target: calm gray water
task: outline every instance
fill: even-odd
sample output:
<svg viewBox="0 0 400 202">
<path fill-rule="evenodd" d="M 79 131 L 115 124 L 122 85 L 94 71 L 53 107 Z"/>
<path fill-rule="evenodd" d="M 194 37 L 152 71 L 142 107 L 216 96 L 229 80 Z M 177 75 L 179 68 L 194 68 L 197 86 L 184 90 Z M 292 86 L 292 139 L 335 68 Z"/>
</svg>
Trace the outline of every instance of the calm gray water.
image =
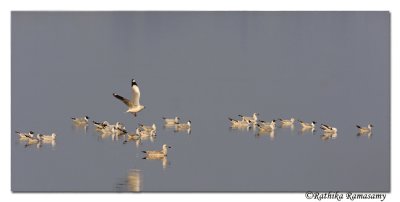
<svg viewBox="0 0 400 202">
<path fill-rule="evenodd" d="M 11 187 L 12 191 L 103 191 L 107 192 L 132 191 L 309 191 L 390 191 L 390 82 L 390 14 L 386 12 L 12 12 L 12 130 L 57 133 L 56 145 L 45 144 L 38 148 L 34 145 L 26 147 L 11 133 Z M 238 114 L 250 115 L 257 111 L 261 120 L 293 117 L 307 121 L 331 124 L 339 129 L 337 138 L 322 141 L 320 128 L 314 133 L 299 133 L 300 128 L 297 122 L 294 129 L 278 128 L 273 138 L 268 135 L 257 136 L 255 130 L 243 131 L 229 129 L 228 117 L 238 118 Z M 143 141 L 138 145 L 100 136 L 91 124 L 87 129 L 73 127 L 70 117 L 85 115 L 96 121 L 123 122 L 129 131 L 134 131 L 138 123 L 157 123 L 158 131 L 156 139 Z M 113 91 L 130 98 L 130 81 L 136 79 L 141 89 L 141 103 L 147 107 L 136 118 L 126 112 L 126 107 L 112 96 Z M 193 121 L 191 134 L 178 133 L 162 127 L 162 116 L 176 116 Z M 166 163 L 159 160 L 144 160 L 141 151 L 159 149 L 163 143 L 171 145 Z M 357 135 L 356 123 L 367 126 L 369 122 L 375 126 L 371 137 Z"/>
</svg>

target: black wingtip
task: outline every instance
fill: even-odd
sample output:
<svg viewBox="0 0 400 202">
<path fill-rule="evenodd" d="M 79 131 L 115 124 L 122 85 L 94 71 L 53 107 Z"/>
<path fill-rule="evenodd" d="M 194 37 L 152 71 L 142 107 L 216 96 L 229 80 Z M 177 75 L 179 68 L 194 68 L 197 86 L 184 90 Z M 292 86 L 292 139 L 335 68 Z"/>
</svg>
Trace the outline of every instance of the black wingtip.
<svg viewBox="0 0 400 202">
<path fill-rule="evenodd" d="M 141 151 L 142 153 L 146 153 L 146 151 Z"/>
<path fill-rule="evenodd" d="M 148 159 L 145 157 L 141 158 L 144 159 Z"/>
<path fill-rule="evenodd" d="M 244 116 L 239 114 L 239 115 L 237 116 L 242 117 Z"/>
<path fill-rule="evenodd" d="M 71 117 L 72 121 L 73 120 L 77 119 L 75 117 Z"/>
<path fill-rule="evenodd" d="M 15 131 L 15 133 L 19 134 L 20 132 L 19 131 Z"/>
<path fill-rule="evenodd" d="M 357 125 L 356 126 L 357 128 L 361 128 L 361 126 Z"/>
<path fill-rule="evenodd" d="M 280 117 L 278 120 L 282 121 L 282 119 Z"/>
</svg>

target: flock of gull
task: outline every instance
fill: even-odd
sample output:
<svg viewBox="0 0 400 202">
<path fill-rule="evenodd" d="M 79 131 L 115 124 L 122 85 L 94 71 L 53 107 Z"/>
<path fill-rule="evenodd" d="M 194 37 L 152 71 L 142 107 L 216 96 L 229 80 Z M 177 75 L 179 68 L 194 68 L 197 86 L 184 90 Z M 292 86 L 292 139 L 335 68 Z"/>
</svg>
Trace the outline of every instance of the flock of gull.
<svg viewBox="0 0 400 202">
<path fill-rule="evenodd" d="M 111 135 L 116 138 L 123 136 L 124 138 L 124 143 L 131 141 L 136 141 L 137 145 L 140 144 L 140 140 L 147 139 L 153 140 L 157 132 L 156 124 L 148 125 L 139 124 L 134 132 L 128 132 L 124 124 L 117 122 L 113 125 L 107 121 L 100 122 L 92 121 L 96 131 L 105 136 Z M 287 119 L 280 119 L 269 121 L 258 120 L 258 113 L 255 113 L 251 116 L 239 115 L 240 119 L 236 119 L 228 118 L 231 124 L 231 128 L 235 129 L 248 130 L 251 128 L 257 129 L 257 135 L 268 134 L 273 138 L 275 133 L 275 127 L 289 127 L 293 130 L 296 120 L 295 118 Z M 24 132 L 15 131 L 19 136 L 19 141 L 26 142 L 26 146 L 36 144 L 38 148 L 43 144 L 48 144 L 55 145 L 56 137 L 56 133 L 46 134 L 39 133 L 35 135 L 34 131 Z M 132 113 L 136 117 L 138 112 L 142 111 L 146 107 L 140 104 L 140 90 L 136 81 L 132 78 L 131 83 L 132 99 L 130 100 L 113 92 L 114 97 L 124 103 L 128 108 L 126 112 Z M 184 131 L 189 134 L 191 131 L 191 120 L 181 123 L 179 117 L 169 118 L 163 117 L 164 125 L 165 128 L 174 128 L 175 132 Z M 169 145 L 163 143 L 162 150 L 153 150 L 141 151 L 147 155 L 142 159 L 159 159 L 167 156 Z M 320 128 L 323 132 L 321 138 L 324 140 L 331 139 L 335 139 L 337 136 L 338 129 L 327 124 L 321 124 Z M 317 123 L 315 121 L 307 122 L 297 120 L 301 127 L 301 132 L 315 132 Z M 82 126 L 86 127 L 89 123 L 89 117 L 87 116 L 82 117 L 72 118 L 72 122 L 77 126 Z M 371 137 L 373 124 L 368 124 L 367 128 L 356 125 L 359 131 L 358 135 L 367 135 Z M 279 125 L 277 126 L 277 120 L 279 121 Z"/>
<path fill-rule="evenodd" d="M 124 139 L 124 144 L 130 141 L 136 141 L 137 144 L 140 144 L 140 140 L 147 139 L 153 140 L 157 132 L 156 124 L 148 125 L 139 124 L 134 132 L 128 132 L 124 124 L 117 122 L 113 125 L 107 121 L 100 122 L 92 121 L 95 128 L 102 136 L 110 136 L 117 138 L 123 135 Z M 48 134 L 36 134 L 32 131 L 26 132 L 15 131 L 19 136 L 19 140 L 22 142 L 26 142 L 25 147 L 36 144 L 38 148 L 45 144 L 50 144 L 55 147 L 56 137 L 56 133 Z M 126 112 L 132 113 L 136 117 L 138 112 L 142 111 L 146 107 L 140 104 L 140 90 L 136 82 L 133 78 L 131 81 L 132 99 L 130 100 L 113 92 L 113 96 L 125 104 L 128 108 Z M 174 132 L 186 132 L 189 134 L 191 131 L 191 120 L 181 123 L 179 117 L 169 118 L 163 117 L 164 125 L 165 128 L 174 128 Z M 153 159 L 164 160 L 168 152 L 169 145 L 163 143 L 161 150 L 148 150 L 142 151 L 146 156 L 142 159 Z M 72 117 L 72 123 L 78 127 L 87 127 L 89 124 L 89 119 L 88 115 L 83 117 Z"/>
<path fill-rule="evenodd" d="M 282 128 L 291 128 L 293 131 L 297 120 L 301 128 L 300 133 L 310 132 L 315 133 L 317 121 L 307 122 L 293 118 L 287 119 L 278 119 L 270 121 L 258 120 L 259 113 L 255 113 L 251 116 L 239 115 L 239 119 L 228 118 L 231 125 L 230 129 L 247 130 L 251 128 L 257 131 L 257 136 L 268 134 L 273 139 L 275 135 L 275 131 L 277 127 Z M 92 121 L 94 128 L 103 138 L 111 136 L 113 140 L 117 140 L 122 137 L 124 145 L 131 141 L 135 141 L 137 147 L 140 145 L 141 141 L 149 139 L 153 142 L 157 132 L 157 127 L 155 123 L 149 125 L 139 124 L 134 132 L 128 132 L 123 123 L 117 122 L 113 124 L 107 121 Z M 36 144 L 38 148 L 45 144 L 49 144 L 53 147 L 55 146 L 57 137 L 56 133 L 46 134 L 39 133 L 35 135 L 34 131 L 24 132 L 15 131 L 19 136 L 19 142 L 26 142 L 25 147 Z M 133 78 L 131 81 L 132 99 L 130 100 L 115 93 L 112 95 L 117 99 L 124 103 L 128 108 L 126 112 L 132 113 L 136 117 L 138 112 L 142 111 L 146 107 L 140 104 L 140 90 L 136 82 Z M 141 159 L 154 160 L 160 160 L 164 170 L 169 163 L 167 159 L 168 149 L 172 147 L 163 143 L 161 150 L 147 150 L 141 151 L 146 155 Z M 173 128 L 175 132 L 182 132 L 191 133 L 191 121 L 181 122 L 179 117 L 168 118 L 162 117 L 164 124 L 164 128 Z M 141 183 L 141 177 L 140 170 L 135 169 L 129 172 L 127 180 L 127 184 L 131 191 L 140 191 Z M 337 136 L 338 129 L 328 124 L 321 124 L 319 128 L 322 130 L 321 140 L 335 139 Z M 72 117 L 72 123 L 77 127 L 81 127 L 86 129 L 90 123 L 88 115 L 83 117 Z M 371 137 L 373 124 L 368 124 L 366 128 L 356 125 L 358 129 L 358 136 L 367 135 Z M 126 183 L 119 183 L 117 187 L 119 189 Z"/>
<path fill-rule="evenodd" d="M 285 128 L 291 128 L 293 131 L 295 124 L 296 120 L 295 118 L 285 119 L 278 119 L 280 124 L 277 127 L 277 120 L 268 121 L 260 120 L 258 118 L 259 113 L 253 113 L 253 116 L 248 116 L 238 115 L 241 119 L 228 118 L 231 124 L 232 129 L 244 130 L 248 130 L 251 128 L 257 129 L 258 132 L 257 135 L 268 134 L 273 139 L 275 135 L 275 131 L 276 127 Z M 322 140 L 335 139 L 337 136 L 338 128 L 325 124 L 321 124 L 320 129 L 322 130 L 322 134 L 321 138 Z M 301 127 L 300 133 L 310 132 L 314 133 L 316 130 L 316 126 L 317 122 L 315 121 L 309 122 L 305 122 L 301 120 L 297 120 Z M 368 123 L 367 127 L 363 127 L 356 125 L 358 132 L 357 136 L 366 135 L 371 138 L 373 125 Z"/>
</svg>

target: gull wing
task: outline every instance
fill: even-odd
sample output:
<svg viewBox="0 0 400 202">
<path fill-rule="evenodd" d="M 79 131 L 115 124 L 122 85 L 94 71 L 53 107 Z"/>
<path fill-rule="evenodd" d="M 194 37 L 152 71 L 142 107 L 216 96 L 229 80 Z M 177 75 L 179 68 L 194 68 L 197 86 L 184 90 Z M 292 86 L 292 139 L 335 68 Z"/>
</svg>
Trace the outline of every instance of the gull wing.
<svg viewBox="0 0 400 202">
<path fill-rule="evenodd" d="M 139 106 L 140 104 L 140 90 L 135 80 L 133 78 L 132 81 L 132 85 L 131 83 L 132 93 L 132 104 L 136 106 Z"/>
<path fill-rule="evenodd" d="M 113 96 L 124 103 L 125 105 L 130 106 L 131 104 L 129 100 L 117 94 L 113 93 Z"/>
</svg>

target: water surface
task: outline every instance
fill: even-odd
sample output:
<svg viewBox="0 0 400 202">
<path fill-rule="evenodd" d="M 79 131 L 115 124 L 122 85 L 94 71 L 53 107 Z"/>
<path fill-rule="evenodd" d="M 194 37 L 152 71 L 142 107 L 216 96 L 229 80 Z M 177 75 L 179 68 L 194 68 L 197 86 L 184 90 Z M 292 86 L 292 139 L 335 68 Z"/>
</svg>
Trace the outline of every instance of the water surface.
<svg viewBox="0 0 400 202">
<path fill-rule="evenodd" d="M 136 191 L 322 191 L 390 191 L 389 70 L 389 12 L 12 12 L 12 131 L 18 130 L 57 134 L 56 145 L 44 144 L 39 148 L 34 145 L 25 147 L 13 133 L 11 140 L 12 168 L 11 191 L 99 191 L 103 192 Z M 250 115 L 257 111 L 263 120 L 294 117 L 306 121 L 331 124 L 339 129 L 337 139 L 321 140 L 321 131 L 301 133 L 298 123 L 294 128 L 278 128 L 273 135 L 267 134 L 257 135 L 255 130 L 243 131 L 230 129 L 228 117 L 238 118 L 238 114 Z M 123 140 L 100 136 L 91 124 L 86 129 L 73 127 L 70 117 L 86 115 L 95 121 L 123 122 L 129 131 L 134 131 L 138 123 L 157 123 L 158 130 L 155 140 L 144 140 L 137 146 L 133 141 L 123 145 Z M 113 91 L 130 98 L 130 81 L 136 79 L 141 89 L 141 101 L 146 107 L 136 118 L 126 112 L 126 107 L 112 96 Z M 193 126 L 190 134 L 162 128 L 162 116 L 172 117 L 177 115 L 184 121 L 191 120 Z M 143 160 L 142 150 L 161 149 L 162 143 L 173 146 L 165 160 Z M 372 136 L 357 136 L 356 124 L 367 126 L 369 122 L 375 126 Z"/>
</svg>

